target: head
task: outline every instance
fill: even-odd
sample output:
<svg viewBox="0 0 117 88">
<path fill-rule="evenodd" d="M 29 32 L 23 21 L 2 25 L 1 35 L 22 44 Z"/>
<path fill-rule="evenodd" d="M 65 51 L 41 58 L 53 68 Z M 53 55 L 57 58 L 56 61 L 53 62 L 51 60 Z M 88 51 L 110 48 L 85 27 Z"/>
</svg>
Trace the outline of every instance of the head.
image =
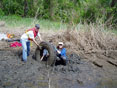
<svg viewBox="0 0 117 88">
<path fill-rule="evenodd" d="M 64 45 L 63 42 L 59 42 L 58 44 L 58 48 L 61 49 L 62 49 Z"/>
<path fill-rule="evenodd" d="M 40 28 L 40 25 L 38 24 L 35 25 L 36 30 L 37 32 Z"/>
<path fill-rule="evenodd" d="M 52 40 L 48 40 L 50 41 L 48 42 L 52 44 L 54 42 Z"/>
</svg>

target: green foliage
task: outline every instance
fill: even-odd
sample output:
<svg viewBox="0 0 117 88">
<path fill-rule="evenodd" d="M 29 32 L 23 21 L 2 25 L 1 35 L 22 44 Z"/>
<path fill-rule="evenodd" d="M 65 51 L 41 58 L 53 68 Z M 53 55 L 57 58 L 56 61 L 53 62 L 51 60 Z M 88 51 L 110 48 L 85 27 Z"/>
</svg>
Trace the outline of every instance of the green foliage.
<svg viewBox="0 0 117 88">
<path fill-rule="evenodd" d="M 6 15 L 13 14 L 22 15 L 23 9 L 22 4 L 24 3 L 19 3 L 18 1 L 14 0 L 4 0 L 2 1 L 3 7 L 4 8 L 2 8 L 4 12 Z M 19 0 L 21 1 L 23 0 Z"/>
<path fill-rule="evenodd" d="M 4 16 L 4 13 L 0 7 L 0 16 Z"/>
<path fill-rule="evenodd" d="M 86 21 L 90 23 L 91 22 L 96 22 L 97 19 L 102 19 L 104 23 L 107 20 L 112 17 L 112 23 L 116 23 L 117 21 L 117 20 L 114 19 L 117 19 L 117 4 L 116 0 L 1 0 L 2 5 L 0 10 L 0 14 L 5 15 L 11 15 L 9 14 L 15 15 L 13 14 L 21 16 L 27 15 L 25 16 L 30 17 L 35 17 L 35 15 L 37 15 L 38 18 L 54 20 L 55 21 L 59 21 L 71 23 L 77 23 Z M 25 9 L 26 7 L 26 13 L 25 11 L 24 7 Z M 36 14 L 36 13 L 38 9 L 38 13 Z M 112 5 L 113 3 L 114 1 L 114 5 Z M 26 3 L 23 2 L 27 1 L 26 2 Z M 26 4 L 27 2 L 27 6 Z"/>
</svg>

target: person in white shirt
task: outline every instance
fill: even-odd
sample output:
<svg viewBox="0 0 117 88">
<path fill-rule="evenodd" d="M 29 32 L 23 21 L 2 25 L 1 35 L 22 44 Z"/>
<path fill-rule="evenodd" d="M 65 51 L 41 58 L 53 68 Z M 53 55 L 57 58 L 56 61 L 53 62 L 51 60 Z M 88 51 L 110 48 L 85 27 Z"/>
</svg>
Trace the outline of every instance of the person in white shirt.
<svg viewBox="0 0 117 88">
<path fill-rule="evenodd" d="M 27 56 L 29 56 L 30 50 L 30 41 L 33 41 L 38 47 L 39 45 L 36 41 L 35 39 L 37 35 L 40 41 L 42 41 L 40 33 L 38 32 L 40 28 L 40 25 L 38 24 L 36 24 L 34 28 L 29 29 L 22 35 L 20 40 L 22 44 L 23 50 L 22 49 L 23 55 L 22 54 L 22 59 L 25 63 L 27 60 Z"/>
</svg>

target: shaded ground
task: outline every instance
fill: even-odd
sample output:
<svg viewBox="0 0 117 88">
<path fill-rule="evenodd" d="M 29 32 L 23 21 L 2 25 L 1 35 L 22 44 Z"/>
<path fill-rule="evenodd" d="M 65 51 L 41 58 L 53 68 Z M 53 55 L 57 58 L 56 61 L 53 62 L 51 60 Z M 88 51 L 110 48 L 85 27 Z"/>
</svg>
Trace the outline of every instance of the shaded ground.
<svg viewBox="0 0 117 88">
<path fill-rule="evenodd" d="M 71 51 L 74 50 L 68 47 L 67 46 L 67 50 L 70 50 L 70 52 L 68 52 L 68 57 L 69 59 L 68 64 L 67 66 L 63 66 L 59 65 L 60 66 L 49 67 L 44 65 L 40 62 L 35 61 L 37 60 L 32 59 L 32 55 L 34 54 L 36 46 L 32 47 L 32 51 L 28 59 L 27 63 L 25 63 L 21 61 L 21 57 L 18 56 L 18 51 L 19 53 L 20 48 L 9 48 L 9 43 L 3 42 L 4 41 L 0 42 L 0 88 L 116 88 L 117 84 L 117 55 L 116 46 L 115 50 L 106 50 L 96 51 L 86 52 L 86 50 L 80 49 L 79 50 L 77 54 Z M 47 36 L 42 36 L 47 40 L 51 39 L 52 38 L 54 40 L 52 37 L 53 35 L 52 36 L 46 35 Z M 14 34 L 17 31 L 13 31 Z M 21 34 L 16 35 L 19 37 L 20 35 Z M 58 40 L 61 39 L 60 37 Z"/>
</svg>

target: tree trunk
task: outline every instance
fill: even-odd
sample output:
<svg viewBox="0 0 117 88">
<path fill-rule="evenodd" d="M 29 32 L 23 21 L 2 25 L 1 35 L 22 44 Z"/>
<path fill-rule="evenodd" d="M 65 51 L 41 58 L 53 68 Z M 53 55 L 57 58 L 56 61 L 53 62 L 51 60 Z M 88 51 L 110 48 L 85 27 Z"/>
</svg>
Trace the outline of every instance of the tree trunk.
<svg viewBox="0 0 117 88">
<path fill-rule="evenodd" d="M 2 0 L 0 0 L 0 8 L 2 8 Z"/>
<path fill-rule="evenodd" d="M 50 7 L 49 12 L 50 10 L 50 16 L 53 21 L 54 12 L 54 8 L 53 10 L 54 4 L 53 2 L 55 1 L 51 0 L 50 3 Z"/>
<path fill-rule="evenodd" d="M 80 6 L 80 1 L 78 0 L 73 0 L 74 4 L 75 5 L 79 4 Z"/>
<path fill-rule="evenodd" d="M 56 6 L 56 2 L 58 1 L 54 0 L 45 0 L 44 3 L 44 9 L 48 11 L 48 15 L 50 16 L 50 19 L 54 20 L 53 16 L 54 16 Z"/>
<path fill-rule="evenodd" d="M 28 4 L 27 0 L 24 0 L 24 17 L 28 16 L 27 15 L 28 9 Z"/>
<path fill-rule="evenodd" d="M 50 18 L 53 20 L 55 20 L 54 17 L 56 10 L 58 2 L 56 0 L 52 0 L 50 1 L 50 5 L 49 8 L 50 6 L 49 12 L 50 10 Z"/>
<path fill-rule="evenodd" d="M 111 5 L 111 7 L 113 7 L 117 4 L 117 0 L 112 0 Z"/>
</svg>

